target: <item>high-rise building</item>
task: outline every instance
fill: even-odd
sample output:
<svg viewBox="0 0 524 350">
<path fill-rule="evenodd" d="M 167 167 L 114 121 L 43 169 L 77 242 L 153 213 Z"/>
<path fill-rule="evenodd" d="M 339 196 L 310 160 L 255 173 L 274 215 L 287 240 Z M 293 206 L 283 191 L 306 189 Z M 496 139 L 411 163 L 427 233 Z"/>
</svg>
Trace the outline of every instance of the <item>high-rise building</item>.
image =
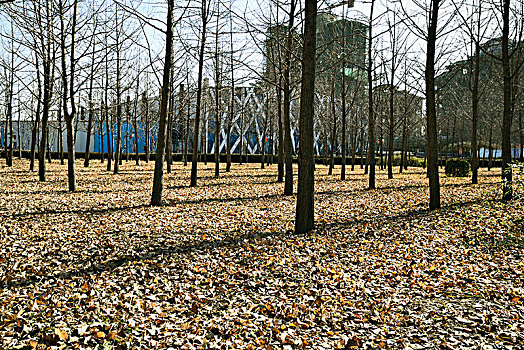
<svg viewBox="0 0 524 350">
<path fill-rule="evenodd" d="M 328 12 L 322 12 L 317 15 L 317 62 L 316 66 L 317 76 L 317 84 L 326 84 L 333 79 L 340 83 L 343 72 L 349 79 L 365 79 L 367 25 L 361 22 L 340 17 Z M 283 71 L 286 49 L 288 26 L 281 24 L 269 27 L 266 34 L 265 51 L 265 78 L 275 83 L 279 73 Z M 290 71 L 292 77 L 299 77 L 300 70 L 301 36 L 293 29 L 292 36 L 291 64 Z"/>
</svg>

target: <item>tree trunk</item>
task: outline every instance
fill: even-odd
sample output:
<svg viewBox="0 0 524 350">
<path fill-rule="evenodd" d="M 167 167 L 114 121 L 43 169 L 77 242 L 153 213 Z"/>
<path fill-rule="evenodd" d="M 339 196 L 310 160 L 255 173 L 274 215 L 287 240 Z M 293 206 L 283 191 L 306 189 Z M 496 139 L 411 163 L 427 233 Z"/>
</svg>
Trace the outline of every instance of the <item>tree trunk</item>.
<svg viewBox="0 0 524 350">
<path fill-rule="evenodd" d="M 361 123 L 359 140 L 360 142 L 360 150 L 359 154 L 360 158 L 360 169 L 363 169 L 364 167 L 364 157 L 363 155 L 365 142 L 364 139 L 364 122 L 362 119 Z"/>
<path fill-rule="evenodd" d="M 472 162 L 471 166 L 472 174 L 472 184 L 478 184 L 478 165 L 479 163 L 477 149 L 478 149 L 477 140 L 478 118 L 478 88 L 479 84 L 480 64 L 480 45 L 478 41 L 475 44 L 475 66 L 473 74 L 473 85 L 471 93 L 472 95 L 472 131 L 471 142 Z M 479 25 L 480 27 L 480 20 Z"/>
<path fill-rule="evenodd" d="M 427 45 L 427 57 L 425 73 L 426 83 L 426 106 L 427 128 L 427 150 L 428 172 L 430 192 L 430 197 L 429 206 L 430 210 L 434 210 L 440 208 L 440 189 L 438 167 L 438 151 L 437 128 L 435 93 L 435 48 L 437 36 L 437 27 L 439 4 L 440 0 L 431 0 L 431 7 L 429 23 L 429 27 Z"/>
<path fill-rule="evenodd" d="M 187 103 L 187 113 L 185 123 L 185 145 L 184 166 L 187 166 L 188 160 L 188 154 L 189 138 L 190 122 L 191 104 L 189 92 L 189 86 L 188 84 Z"/>
<path fill-rule="evenodd" d="M 351 159 L 351 171 L 354 171 L 355 167 L 356 159 L 357 137 L 358 128 L 356 127 L 357 123 L 357 115 L 354 111 L 353 113 L 353 117 L 354 119 L 351 134 L 351 140 L 352 140 L 351 144 L 352 150 Z"/>
<path fill-rule="evenodd" d="M 68 150 L 67 154 L 68 162 L 68 187 L 70 192 L 76 191 L 75 167 L 75 154 L 74 129 L 73 124 L 74 116 L 68 119 L 70 120 L 66 120 L 67 136 L 67 144 Z"/>
<path fill-rule="evenodd" d="M 166 151 L 166 169 L 169 175 L 172 171 L 172 164 L 173 142 L 173 137 L 172 139 L 173 131 L 174 107 L 174 90 L 173 86 L 170 87 L 169 102 L 168 123 L 166 131 L 167 132 Z"/>
<path fill-rule="evenodd" d="M 99 150 L 101 163 L 104 163 L 105 156 L 104 147 L 105 149 L 104 142 L 104 128 L 105 114 L 104 116 L 105 110 L 103 97 L 100 102 L 99 133 L 99 141 L 100 145 Z"/>
<path fill-rule="evenodd" d="M 270 116 L 270 130 L 269 132 L 270 136 L 269 143 L 269 149 L 268 156 L 267 165 L 274 164 L 274 111 Z M 274 104 L 273 107 L 274 109 Z"/>
<path fill-rule="evenodd" d="M 106 171 L 111 171 L 112 165 L 112 151 L 113 147 L 111 139 L 112 133 L 112 125 L 110 115 L 110 109 L 107 103 L 107 92 L 106 95 L 106 100 L 104 105 L 105 109 L 106 126 L 107 142 L 107 161 L 108 159 L 107 167 Z"/>
<path fill-rule="evenodd" d="M 402 173 L 404 167 L 406 163 L 406 155 L 407 137 L 406 133 L 407 129 L 407 114 L 405 110 L 403 118 L 402 135 L 401 157 L 400 162 L 399 173 Z"/>
<path fill-rule="evenodd" d="M 384 145 L 383 138 L 383 126 L 382 111 L 379 110 L 379 113 L 378 113 L 381 117 L 381 121 L 379 131 L 379 135 L 378 152 L 380 159 L 380 165 L 379 169 L 382 170 L 386 167 L 384 167 L 383 143 Z"/>
<path fill-rule="evenodd" d="M 125 113 L 126 117 L 125 121 L 126 127 L 126 132 L 124 137 L 125 139 L 125 144 L 126 160 L 126 164 L 129 160 L 129 138 L 130 134 L 129 133 L 130 113 L 130 107 L 131 109 L 130 102 L 130 97 L 131 96 L 127 95 L 126 102 L 126 111 Z"/>
<path fill-rule="evenodd" d="M 178 104 L 179 112 L 179 120 L 180 128 L 181 132 L 183 130 L 187 132 L 185 129 L 185 123 L 186 125 L 185 116 L 185 97 L 184 84 L 180 84 L 179 91 L 179 106 Z M 184 138 L 185 133 L 181 133 L 182 139 L 182 153 L 184 165 L 185 167 L 187 164 L 187 150 L 185 146 L 185 136 Z"/>
<path fill-rule="evenodd" d="M 76 107 L 74 97 L 74 85 L 75 65 L 75 42 L 77 11 L 77 0 L 75 0 L 73 6 L 73 12 L 71 32 L 71 40 L 69 52 L 70 57 L 69 68 L 70 72 L 68 73 L 66 63 L 66 35 L 63 16 L 60 16 L 61 39 L 60 42 L 61 55 L 62 77 L 63 90 L 62 105 L 67 132 L 68 170 L 68 187 L 70 192 L 76 191 L 75 162 L 75 144 L 74 123 L 76 115 Z M 59 6 L 61 11 L 63 10 L 62 1 L 59 0 Z M 71 107 L 71 111 L 69 111 L 69 104 Z M 68 105 L 68 97 L 70 101 Z M 70 79 L 68 80 L 68 74 Z"/>
<path fill-rule="evenodd" d="M 347 142 L 346 138 L 347 120 L 346 100 L 345 67 L 344 69 L 345 63 L 345 58 L 343 61 L 342 85 L 341 91 L 342 113 L 341 120 L 342 118 L 342 141 L 341 145 L 342 149 L 341 160 L 341 180 L 345 180 L 346 176 L 346 158 Z M 343 40 L 345 40 L 345 32 L 343 35 Z"/>
<path fill-rule="evenodd" d="M 520 143 L 519 154 L 519 160 L 521 163 L 524 162 L 524 152 L 523 154 L 524 148 L 524 132 L 523 123 L 522 110 L 522 106 L 521 109 L 519 111 L 519 139 Z"/>
<path fill-rule="evenodd" d="M 333 126 L 331 135 L 330 160 L 328 174 L 328 175 L 332 175 L 334 167 L 334 157 L 336 145 L 337 120 L 336 116 L 335 93 L 335 85 L 334 81 L 332 81 L 331 88 L 331 112 L 333 120 Z"/>
<path fill-rule="evenodd" d="M 263 127 L 263 131 L 261 137 L 261 143 L 260 141 L 261 147 L 261 169 L 265 169 L 265 155 L 266 135 L 267 125 L 270 114 L 269 93 L 267 93 L 266 100 L 266 110 Z"/>
<path fill-rule="evenodd" d="M 35 122 L 33 126 L 32 133 L 31 143 L 30 160 L 30 165 L 29 169 L 31 172 L 34 171 L 35 156 L 37 139 L 40 122 L 40 114 L 42 93 L 40 77 L 40 71 L 37 62 L 37 73 L 38 95 L 37 106 L 36 111 Z"/>
<path fill-rule="evenodd" d="M 190 185 L 191 187 L 195 187 L 197 184 L 197 174 L 198 136 L 200 120 L 201 108 L 202 85 L 204 56 L 206 35 L 208 10 L 205 0 L 202 4 L 202 30 L 200 44 L 199 56 L 198 69 L 196 106 L 196 110 L 194 124 L 194 137 L 192 157 L 192 163 Z"/>
<path fill-rule="evenodd" d="M 511 126 L 512 122 L 511 99 L 511 78 L 509 54 L 509 22 L 510 0 L 503 0 L 503 12 L 502 51 L 503 90 L 503 112 L 502 135 L 502 171 L 503 193 L 502 198 L 507 201 L 513 198 L 512 176 L 511 165 Z"/>
<path fill-rule="evenodd" d="M 150 125 L 149 104 L 148 97 L 145 91 L 143 95 L 145 107 L 145 111 L 144 115 L 145 119 L 145 151 L 146 163 L 149 163 L 150 157 Z"/>
<path fill-rule="evenodd" d="M 215 124 L 214 151 L 215 173 L 214 175 L 216 179 L 219 177 L 220 167 L 220 121 L 219 114 L 220 116 L 219 95 L 220 92 L 219 83 L 218 58 L 216 62 L 217 66 L 216 79 L 215 102 Z"/>
<path fill-rule="evenodd" d="M 286 53 L 284 67 L 284 90 L 283 88 L 284 96 L 284 144 L 285 166 L 285 174 L 284 195 L 293 195 L 293 177 L 292 154 L 291 125 L 290 116 L 290 106 L 291 94 L 290 79 L 291 59 L 291 55 L 293 35 L 293 31 L 295 15 L 295 11 L 297 0 L 291 0 L 289 16 L 289 19 L 286 48 Z"/>
<path fill-rule="evenodd" d="M 5 116 L 4 133 L 3 146 L 5 154 L 6 164 L 8 160 L 8 138 L 7 140 L 8 133 L 9 117 L 7 113 Z"/>
<path fill-rule="evenodd" d="M 115 154 L 113 174 L 119 174 L 119 167 L 121 160 L 122 147 L 121 146 L 122 142 L 121 138 L 122 116 L 122 109 L 121 104 L 120 91 L 119 82 L 117 82 L 117 107 L 116 105 L 117 110 L 116 114 L 117 130 L 116 129 L 117 134 L 115 148 Z M 117 76 L 117 81 L 119 78 Z"/>
<path fill-rule="evenodd" d="M 18 108 L 18 112 L 17 129 L 18 147 L 18 158 L 21 159 L 22 159 L 22 146 L 21 129 L 20 131 L 21 123 L 21 107 L 19 102 Z"/>
<path fill-rule="evenodd" d="M 163 172 L 164 155 L 166 144 L 166 136 L 168 113 L 168 104 L 170 96 L 172 58 L 173 36 L 173 27 L 172 14 L 174 6 L 174 0 L 168 0 L 167 19 L 167 26 L 165 54 L 163 74 L 162 93 L 159 120 L 159 129 L 157 139 L 157 147 L 155 157 L 155 163 L 152 194 L 151 201 L 151 205 L 158 206 L 162 204 Z"/>
<path fill-rule="evenodd" d="M 7 111 L 9 130 L 9 144 L 7 154 L 6 165 L 9 167 L 13 166 L 14 146 L 14 142 L 13 119 L 13 108 L 12 103 L 13 105 L 14 83 L 13 73 L 12 71 L 8 91 L 8 100 Z M 14 53 L 11 54 L 14 55 Z"/>
<path fill-rule="evenodd" d="M 58 126 L 58 148 L 60 161 L 61 165 L 65 164 L 64 160 L 63 149 L 63 131 L 64 131 L 62 127 L 62 105 L 63 104 L 59 103 L 58 116 L 57 114 Z"/>
<path fill-rule="evenodd" d="M 245 88 L 243 88 L 241 92 L 241 105 L 240 118 L 239 135 L 240 139 L 239 146 L 239 164 L 242 165 L 243 148 L 244 134 L 243 124 L 244 122 L 244 107 L 245 101 L 247 98 L 247 92 Z"/>
<path fill-rule="evenodd" d="M 203 161 L 206 166 L 207 164 L 207 151 L 208 153 L 207 145 L 206 140 L 207 142 L 208 123 L 207 102 L 206 104 L 207 99 L 205 97 L 206 93 L 205 95 L 206 88 L 204 82 L 204 98 L 202 102 L 202 115 L 203 119 L 201 124 L 202 124 L 201 128 L 200 133 L 202 136 L 200 139 L 200 161 Z"/>
<path fill-rule="evenodd" d="M 84 162 L 84 167 L 89 167 L 90 155 L 91 136 L 92 134 L 93 113 L 92 92 L 92 84 L 91 82 L 90 91 L 88 97 L 89 103 L 88 101 L 89 106 L 88 117 L 88 124 L 87 129 L 86 144 Z"/>
<path fill-rule="evenodd" d="M 115 44 L 116 56 L 116 113 L 117 135 L 115 147 L 115 159 L 113 173 L 118 175 L 122 156 L 122 138 L 121 134 L 122 124 L 122 118 L 121 83 L 121 77 L 120 42 L 120 30 L 116 27 L 116 40 Z M 118 16 L 117 18 L 117 24 L 118 22 Z"/>
<path fill-rule="evenodd" d="M 47 150 L 46 155 L 49 165 L 52 161 L 51 148 L 49 138 L 49 131 L 47 132 L 46 147 Z"/>
<path fill-rule="evenodd" d="M 230 63 L 231 75 L 231 102 L 230 109 L 226 123 L 226 172 L 230 172 L 231 168 L 231 135 L 232 121 L 234 117 L 234 105 L 235 93 L 234 62 L 234 51 L 233 38 L 232 11 L 228 11 L 230 12 L 230 39 L 231 59 Z M 231 5 L 232 0 L 230 0 L 230 9 L 232 4 Z"/>
<path fill-rule="evenodd" d="M 394 81 L 395 67 L 393 62 L 392 64 L 392 72 L 390 84 L 389 99 L 389 122 L 388 129 L 389 133 L 388 138 L 388 157 L 387 161 L 388 175 L 388 179 L 393 179 L 393 169 L 394 149 L 393 145 L 394 137 L 394 96 L 395 90 Z"/>
<path fill-rule="evenodd" d="M 138 72 L 137 79 L 137 83 L 136 88 L 134 105 L 133 120 L 134 138 L 133 138 L 135 153 L 135 163 L 138 167 L 139 163 L 139 150 L 138 146 L 139 142 L 138 135 L 138 109 L 139 89 L 139 74 Z"/>
<path fill-rule="evenodd" d="M 367 66 L 368 88 L 368 149 L 367 153 L 369 172 L 369 178 L 368 189 L 375 189 L 375 157 L 374 134 L 374 130 L 375 122 L 374 118 L 373 99 L 372 63 L 372 32 L 373 10 L 375 1 L 371 0 L 371 6 L 369 26 L 368 37 L 368 62 Z"/>
<path fill-rule="evenodd" d="M 314 117 L 315 62 L 316 48 L 316 27 L 317 5 L 316 0 L 305 0 L 305 21 L 304 36 L 302 84 L 301 91 L 299 128 L 300 132 L 299 164 L 297 197 L 295 227 L 295 233 L 305 233 L 313 230 L 314 226 L 314 125 L 313 121 Z"/>
<path fill-rule="evenodd" d="M 282 79 L 279 74 L 279 80 L 278 84 L 276 88 L 277 108 L 278 137 L 278 151 L 277 149 L 278 154 L 277 159 L 278 157 L 277 171 L 278 175 L 277 176 L 277 182 L 281 184 L 284 180 L 284 134 L 282 116 Z"/>
<path fill-rule="evenodd" d="M 216 28 L 215 55 L 215 82 L 216 86 L 215 101 L 215 139 L 214 146 L 215 174 L 215 178 L 219 178 L 220 166 L 220 110 L 219 106 L 220 94 L 220 86 L 221 82 L 220 77 L 220 67 L 218 47 L 219 35 L 219 30 L 220 6 L 220 2 L 217 2 Z"/>
</svg>

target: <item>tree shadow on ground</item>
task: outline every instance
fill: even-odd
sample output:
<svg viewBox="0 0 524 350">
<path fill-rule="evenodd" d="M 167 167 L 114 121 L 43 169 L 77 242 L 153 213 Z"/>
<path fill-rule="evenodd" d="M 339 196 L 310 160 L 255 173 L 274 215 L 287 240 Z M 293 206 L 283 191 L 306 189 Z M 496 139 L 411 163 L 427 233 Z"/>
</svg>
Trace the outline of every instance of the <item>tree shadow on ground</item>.
<svg viewBox="0 0 524 350">
<path fill-rule="evenodd" d="M 26 274 L 23 279 L 16 279 L 0 282 L 0 288 L 15 288 L 27 286 L 37 283 L 48 282 L 54 280 L 71 280 L 90 276 L 104 272 L 109 272 L 127 263 L 131 263 L 154 259 L 165 255 L 192 254 L 196 252 L 207 253 L 213 250 L 224 248 L 234 249 L 247 241 L 251 243 L 262 242 L 268 238 L 290 237 L 294 238 L 301 237 L 308 237 L 312 233 L 300 234 L 294 234 L 291 230 L 283 231 L 260 231 L 253 230 L 246 232 L 235 231 L 224 237 L 211 239 L 203 239 L 196 234 L 192 241 L 159 246 L 152 237 L 145 245 L 140 247 L 140 253 L 134 255 L 120 254 L 100 262 L 100 254 L 94 254 L 78 261 L 68 262 L 68 266 L 76 265 L 87 266 L 51 275 Z M 348 228 L 363 227 L 370 223 L 381 225 L 392 223 L 404 223 L 413 221 L 429 215 L 439 215 L 440 213 L 481 203 L 489 203 L 500 202 L 500 200 L 480 199 L 476 200 L 445 205 L 439 211 L 431 211 L 425 208 L 419 207 L 407 212 L 396 215 L 386 216 L 379 214 L 367 219 L 351 219 L 328 223 L 318 224 L 313 233 L 319 235 L 337 233 Z M 357 230 L 349 234 L 355 235 L 354 239 L 365 238 L 364 231 Z M 144 206 L 132 206 L 119 209 L 124 210 L 146 207 Z M 250 200 L 248 197 L 242 200 Z"/>
</svg>

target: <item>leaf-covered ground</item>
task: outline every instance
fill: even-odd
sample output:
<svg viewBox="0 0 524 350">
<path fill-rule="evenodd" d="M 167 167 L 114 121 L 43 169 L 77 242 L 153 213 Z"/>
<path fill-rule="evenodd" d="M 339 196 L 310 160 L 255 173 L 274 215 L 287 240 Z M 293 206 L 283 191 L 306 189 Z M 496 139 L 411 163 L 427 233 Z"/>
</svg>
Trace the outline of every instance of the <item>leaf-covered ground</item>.
<svg viewBox="0 0 524 350">
<path fill-rule="evenodd" d="M 14 168 L 0 168 L 0 348 L 141 349 L 183 348 L 190 349 L 323 349 L 380 348 L 403 349 L 524 349 L 524 201 L 500 202 L 499 171 L 481 171 L 479 185 L 471 185 L 469 178 L 441 178 L 442 210 L 427 212 L 428 191 L 427 180 L 421 169 L 412 169 L 388 181 L 383 171 L 378 171 L 377 190 L 366 190 L 366 178 L 358 167 L 344 182 L 339 180 L 339 168 L 329 177 L 325 166 L 316 166 L 316 231 L 305 236 L 292 233 L 296 197 L 283 197 L 283 185 L 276 183 L 276 165 L 262 171 L 257 164 L 233 165 L 232 172 L 213 179 L 213 164 L 201 165 L 198 188 L 188 188 L 190 168 L 175 164 L 173 174 L 165 175 L 164 207 L 149 207 L 153 163 L 136 166 L 125 161 L 118 176 L 105 171 L 105 166 L 94 160 L 89 170 L 77 164 L 79 192 L 68 193 L 65 167 L 55 162 L 48 166 L 48 181 L 40 184 L 36 173 L 27 173 L 28 161 L 17 161 Z"/>
</svg>

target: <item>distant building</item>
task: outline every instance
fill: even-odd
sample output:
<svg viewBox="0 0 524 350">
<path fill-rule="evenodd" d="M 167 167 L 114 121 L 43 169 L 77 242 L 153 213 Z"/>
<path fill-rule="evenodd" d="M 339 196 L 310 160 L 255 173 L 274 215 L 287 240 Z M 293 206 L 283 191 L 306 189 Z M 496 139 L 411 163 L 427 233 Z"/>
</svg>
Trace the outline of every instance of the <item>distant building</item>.
<svg viewBox="0 0 524 350">
<path fill-rule="evenodd" d="M 317 62 L 316 66 L 317 78 L 317 86 L 335 82 L 338 86 L 339 91 L 343 73 L 350 79 L 365 79 L 367 24 L 358 21 L 342 18 L 328 12 L 322 12 L 317 15 Z M 265 51 L 265 78 L 271 82 L 276 83 L 280 72 L 283 72 L 287 40 L 288 26 L 283 24 L 278 24 L 269 27 L 266 32 Z M 292 36 L 292 49 L 290 74 L 293 81 L 300 78 L 301 36 L 293 29 Z"/>
<path fill-rule="evenodd" d="M 348 78 L 359 79 L 365 79 L 366 49 L 367 30 L 368 26 L 361 22 L 338 17 L 332 14 L 323 12 L 318 14 L 317 19 L 317 69 L 319 81 L 326 82 L 332 77 L 340 81 L 343 72 Z"/>
<path fill-rule="evenodd" d="M 440 122 L 440 138 L 446 153 L 452 156 L 458 156 L 469 155 L 471 146 L 471 117 L 472 109 L 471 92 L 475 67 L 476 55 L 449 64 L 444 71 L 436 77 L 437 111 Z M 502 55 L 502 41 L 500 37 L 491 39 L 481 44 L 479 58 L 479 124 L 477 138 L 480 148 L 498 148 L 500 141 L 500 129 L 497 125 L 502 115 L 503 93 L 502 65 L 500 59 Z M 517 124 L 514 128 L 519 131 L 512 134 L 512 143 L 521 144 L 523 129 L 520 124 L 524 107 L 523 94 L 514 95 L 513 106 L 514 120 Z M 515 67 L 522 64 L 524 43 L 510 40 L 509 44 L 510 50 L 513 54 L 510 60 L 511 69 L 515 72 Z M 524 70 L 520 69 L 520 76 L 514 74 L 512 82 L 514 91 L 524 90 Z"/>
</svg>

